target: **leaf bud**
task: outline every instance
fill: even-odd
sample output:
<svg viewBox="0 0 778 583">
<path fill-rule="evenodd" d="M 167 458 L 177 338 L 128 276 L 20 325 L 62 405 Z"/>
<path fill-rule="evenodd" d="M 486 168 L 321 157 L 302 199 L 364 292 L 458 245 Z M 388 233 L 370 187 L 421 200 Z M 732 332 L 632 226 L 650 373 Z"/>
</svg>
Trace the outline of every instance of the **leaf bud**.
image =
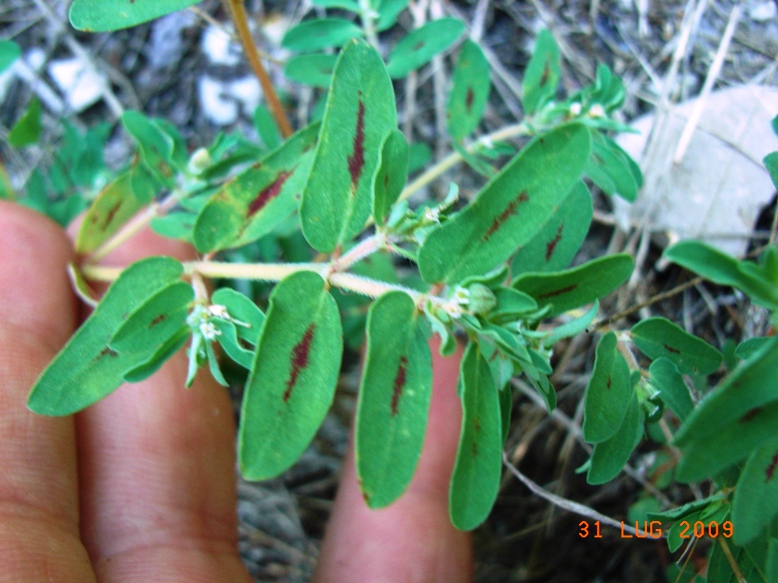
<svg viewBox="0 0 778 583">
<path fill-rule="evenodd" d="M 478 283 L 473 283 L 468 287 L 469 297 L 469 309 L 475 314 L 483 315 L 488 313 L 496 307 L 497 301 L 493 292 L 485 285 Z"/>
</svg>

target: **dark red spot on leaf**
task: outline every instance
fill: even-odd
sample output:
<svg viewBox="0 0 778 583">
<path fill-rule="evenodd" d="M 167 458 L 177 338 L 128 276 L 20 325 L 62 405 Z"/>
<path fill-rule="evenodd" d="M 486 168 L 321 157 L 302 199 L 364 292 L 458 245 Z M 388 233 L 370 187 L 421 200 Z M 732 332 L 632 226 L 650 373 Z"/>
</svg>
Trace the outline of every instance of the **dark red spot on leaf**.
<svg viewBox="0 0 778 583">
<path fill-rule="evenodd" d="M 546 293 L 539 296 L 538 295 L 538 299 L 546 299 L 551 297 L 555 297 L 571 291 L 577 288 L 578 284 L 571 284 L 571 285 L 555 290 Z"/>
<path fill-rule="evenodd" d="M 473 441 L 472 446 L 472 457 L 477 457 L 478 453 L 478 451 L 477 442 Z"/>
<path fill-rule="evenodd" d="M 122 201 L 119 201 L 113 205 L 108 211 L 104 222 L 102 227 L 104 231 L 110 224 L 113 220 L 120 207 L 121 207 Z"/>
<path fill-rule="evenodd" d="M 406 374 L 408 361 L 404 355 L 400 357 L 400 361 L 393 385 L 393 391 L 391 403 L 391 408 L 392 416 L 397 415 L 399 400 L 406 382 Z"/>
<path fill-rule="evenodd" d="M 473 90 L 471 86 L 467 88 L 465 103 L 466 109 L 468 113 L 470 113 L 473 103 L 475 95 Z"/>
<path fill-rule="evenodd" d="M 776 452 L 771 461 L 770 465 L 767 467 L 765 472 L 766 482 L 770 482 L 773 479 L 775 471 L 778 466 L 778 452 Z"/>
<path fill-rule="evenodd" d="M 747 423 L 754 419 L 763 409 L 760 407 L 755 407 L 750 410 L 738 420 L 739 423 Z"/>
<path fill-rule="evenodd" d="M 510 216 L 516 214 L 516 209 L 520 203 L 525 202 L 529 200 L 526 189 L 520 193 L 518 197 L 511 201 L 508 206 L 493 222 L 482 238 L 482 241 L 485 242 L 507 221 Z"/>
<path fill-rule="evenodd" d="M 386 173 L 384 174 L 383 185 L 384 189 L 388 188 L 389 181 L 390 177 L 388 173 Z"/>
<path fill-rule="evenodd" d="M 359 94 L 357 120 L 355 136 L 353 142 L 353 153 L 348 158 L 348 167 L 352 182 L 352 195 L 355 194 L 357 185 L 365 162 L 365 152 L 364 147 L 365 137 L 364 126 L 365 108 L 361 98 L 361 91 Z"/>
<path fill-rule="evenodd" d="M 420 50 L 421 48 L 425 46 L 425 41 L 421 40 L 423 41 L 419 41 L 413 46 L 413 50 L 416 51 Z"/>
<path fill-rule="evenodd" d="M 315 328 L 315 324 L 311 324 L 306 331 L 302 339 L 295 346 L 292 351 L 292 367 L 289 378 L 286 384 L 286 389 L 283 395 L 283 401 L 287 402 L 289 399 L 300 372 L 308 366 L 310 348 Z"/>
<path fill-rule="evenodd" d="M 546 246 L 547 247 L 546 251 L 545 260 L 549 262 L 554 252 L 557 245 L 561 240 L 564 223 L 560 223 L 557 229 L 554 239 L 548 242 Z"/>
<path fill-rule="evenodd" d="M 100 358 L 104 356 L 117 357 L 118 353 L 110 348 L 110 347 L 105 346 L 107 347 L 103 348 L 99 354 L 94 360 L 98 360 Z"/>
<path fill-rule="evenodd" d="M 248 217 L 251 217 L 259 211 L 279 194 L 285 182 L 291 175 L 293 171 L 284 171 L 271 184 L 259 192 L 257 196 L 250 204 L 248 208 Z"/>
<path fill-rule="evenodd" d="M 600 157 L 597 153 L 593 152 L 592 153 L 591 155 L 593 160 L 597 165 L 603 165 L 606 163 L 605 162 L 602 157 Z"/>
<path fill-rule="evenodd" d="M 259 169 L 261 167 L 261 163 L 260 162 L 256 162 L 252 164 L 251 168 L 255 170 Z"/>
<path fill-rule="evenodd" d="M 664 348 L 669 352 L 673 353 L 674 354 L 681 354 L 681 352 L 677 349 L 668 345 L 669 344 L 663 344 Z"/>
<path fill-rule="evenodd" d="M 545 64 L 542 76 L 540 81 L 540 85 L 541 87 L 545 86 L 549 79 L 550 75 L 550 66 L 548 62 L 548 60 Z"/>
<path fill-rule="evenodd" d="M 160 314 L 152 320 L 147 328 L 151 328 L 157 325 L 163 321 L 167 318 L 167 314 Z"/>
<path fill-rule="evenodd" d="M 473 422 L 474 429 L 476 433 L 480 432 L 481 427 L 479 418 L 478 417 L 474 417 Z"/>
<path fill-rule="evenodd" d="M 611 389 L 612 381 L 611 377 L 608 377 L 606 385 L 606 387 L 609 391 Z"/>
</svg>

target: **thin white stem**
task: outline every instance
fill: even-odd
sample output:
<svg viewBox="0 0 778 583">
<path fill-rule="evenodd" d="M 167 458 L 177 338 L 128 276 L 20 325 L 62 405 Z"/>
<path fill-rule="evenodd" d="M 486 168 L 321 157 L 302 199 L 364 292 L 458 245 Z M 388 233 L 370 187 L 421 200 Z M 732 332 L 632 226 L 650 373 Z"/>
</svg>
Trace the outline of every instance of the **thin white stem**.
<svg viewBox="0 0 778 583">
<path fill-rule="evenodd" d="M 380 242 L 379 235 L 373 235 L 363 240 L 358 244 L 352 248 L 345 254 L 333 262 L 332 266 L 332 270 L 336 272 L 341 272 L 346 270 L 352 265 L 356 263 L 375 252 L 379 249 Z"/>
<path fill-rule="evenodd" d="M 298 271 L 311 271 L 324 276 L 328 268 L 328 264 L 318 263 L 270 264 L 247 264 L 204 261 L 196 261 L 184 263 L 185 273 L 191 274 L 196 272 L 205 277 L 214 278 L 225 278 L 244 279 L 262 281 L 279 281 Z"/>
<path fill-rule="evenodd" d="M 579 503 L 558 496 L 546 490 L 521 473 L 510 461 L 505 453 L 503 453 L 503 462 L 512 474 L 517 478 L 529 489 L 535 494 L 547 500 L 558 507 L 571 512 L 616 528 L 620 528 L 623 533 L 636 534 L 636 530 L 632 527 L 600 513 L 589 507 Z"/>
</svg>

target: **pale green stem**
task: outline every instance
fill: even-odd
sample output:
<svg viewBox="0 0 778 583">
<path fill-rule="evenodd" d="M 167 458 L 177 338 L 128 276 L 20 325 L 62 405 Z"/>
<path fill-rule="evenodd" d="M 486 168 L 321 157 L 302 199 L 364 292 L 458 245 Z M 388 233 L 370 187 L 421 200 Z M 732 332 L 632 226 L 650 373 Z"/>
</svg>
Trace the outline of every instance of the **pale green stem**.
<svg viewBox="0 0 778 583">
<path fill-rule="evenodd" d="M 377 34 L 375 28 L 375 11 L 371 5 L 370 0 L 359 0 L 359 6 L 362 23 L 362 27 L 369 42 L 377 49 L 379 48 Z"/>
<path fill-rule="evenodd" d="M 332 271 L 337 272 L 341 272 L 346 271 L 349 267 L 375 252 L 380 248 L 383 237 L 377 234 L 369 237 L 363 240 L 338 259 L 334 260 L 332 264 Z"/>
<path fill-rule="evenodd" d="M 319 263 L 262 264 L 264 263 L 248 264 L 204 261 L 184 262 L 185 273 L 190 274 L 195 272 L 205 277 L 255 280 L 260 281 L 279 281 L 298 271 L 311 271 L 325 276 L 329 268 L 329 264 Z"/>
</svg>

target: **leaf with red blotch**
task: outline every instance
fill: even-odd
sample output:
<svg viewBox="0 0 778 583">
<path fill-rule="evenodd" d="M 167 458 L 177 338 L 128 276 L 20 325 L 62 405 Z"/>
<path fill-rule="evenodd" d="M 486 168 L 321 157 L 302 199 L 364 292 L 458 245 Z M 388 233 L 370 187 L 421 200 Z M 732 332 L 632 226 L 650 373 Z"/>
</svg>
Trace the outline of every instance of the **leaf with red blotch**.
<svg viewBox="0 0 778 583">
<path fill-rule="evenodd" d="M 432 368 L 430 351 L 422 326 L 422 320 L 411 297 L 400 291 L 391 291 L 379 297 L 370 308 L 367 325 L 367 354 L 359 392 L 356 422 L 356 468 L 363 497 L 370 508 L 379 508 L 389 505 L 404 492 L 411 480 L 420 457 L 426 429 L 432 386 Z"/>
<path fill-rule="evenodd" d="M 720 368 L 723 358 L 721 353 L 702 339 L 690 334 L 674 323 L 664 318 L 658 317 L 651 317 L 643 320 L 634 325 L 631 330 L 632 340 L 641 352 L 653 360 L 663 357 L 668 359 L 674 363 L 682 374 L 711 374 Z"/>
<path fill-rule="evenodd" d="M 585 184 L 579 180 L 571 189 L 554 213 L 543 227 L 526 245 L 522 246 L 511 261 L 511 270 L 514 276 L 530 272 L 545 272 L 565 269 L 577 254 L 588 232 L 593 214 L 592 198 Z"/>
<path fill-rule="evenodd" d="M 341 322 L 336 302 L 327 290 L 324 280 L 317 273 L 302 271 L 293 274 L 278 284 L 271 294 L 269 306 L 243 399 L 238 451 L 240 469 L 245 478 L 255 480 L 265 479 L 278 475 L 293 464 L 309 444 L 325 417 L 331 405 L 340 369 L 343 341 Z"/>
<path fill-rule="evenodd" d="M 736 526 L 733 536 L 736 545 L 745 545 L 758 535 L 763 528 L 771 522 L 778 513 L 778 437 L 772 437 L 749 456 L 738 482 L 733 503 L 733 521 Z"/>
<path fill-rule="evenodd" d="M 447 129 L 452 138 L 457 141 L 464 139 L 476 129 L 484 113 L 491 88 L 489 64 L 482 50 L 478 44 L 468 39 L 463 44 L 452 77 L 452 86 L 447 105 Z"/>
<path fill-rule="evenodd" d="M 405 185 L 408 173 L 409 149 L 407 142 L 401 131 L 394 129 L 388 132 L 382 142 L 380 152 L 380 158 L 373 177 L 373 197 L 372 212 L 375 223 L 380 226 L 384 225 L 393 205 L 398 199 Z"/>
<path fill-rule="evenodd" d="M 628 365 L 617 348 L 617 338 L 613 332 L 607 332 L 597 344 L 594 368 L 584 396 L 584 421 L 582 427 L 584 440 L 589 443 L 600 443 L 612 438 L 621 427 L 633 393 Z"/>
<path fill-rule="evenodd" d="M 436 55 L 446 50 L 454 44 L 466 29 L 465 23 L 455 18 L 441 18 L 429 22 L 411 32 L 398 42 L 389 55 L 387 65 L 387 70 L 393 79 L 404 78 L 413 71 L 428 63 Z"/>
<path fill-rule="evenodd" d="M 381 57 L 374 47 L 361 40 L 352 40 L 344 47 L 336 64 L 312 168 L 303 192 L 300 213 L 302 232 L 309 243 L 320 252 L 329 253 L 353 238 L 362 230 L 371 212 L 373 180 L 374 173 L 379 161 L 381 143 L 388 131 L 396 128 L 397 122 L 393 87 Z"/>
<path fill-rule="evenodd" d="M 522 104 L 527 115 L 534 113 L 554 98 L 561 76 L 561 64 L 559 47 L 550 31 L 544 29 L 539 32 L 532 56 L 525 72 L 522 85 Z"/>
<path fill-rule="evenodd" d="M 468 206 L 429 234 L 422 247 L 419 256 L 419 267 L 422 276 L 427 283 L 457 283 L 469 276 L 486 273 L 505 261 L 522 246 L 530 242 L 557 210 L 574 184 L 579 180 L 589 154 L 591 138 L 588 129 L 579 124 L 568 124 L 536 138 L 528 145 L 490 181 Z"/>
<path fill-rule="evenodd" d="M 596 259 L 571 269 L 549 273 L 531 273 L 523 274 L 513 280 L 512 287 L 533 297 L 541 308 L 550 304 L 552 308 L 548 315 L 553 316 L 586 305 L 611 293 L 628 279 L 633 270 L 634 262 L 629 254 L 615 254 Z"/>
<path fill-rule="evenodd" d="M 466 349 L 460 368 L 459 391 L 463 412 L 457 456 L 450 483 L 449 498 L 449 512 L 452 525 L 461 530 L 470 530 L 478 526 L 488 517 L 498 493 L 502 463 L 502 431 L 499 395 L 489 365 L 476 342 L 471 342 Z"/>
<path fill-rule="evenodd" d="M 241 246 L 252 242 L 267 234 L 290 216 L 298 206 L 301 191 L 309 170 L 319 124 L 313 124 L 296 133 L 275 150 L 227 183 L 214 194 L 198 214 L 194 229 L 194 242 L 198 251 L 203 253 Z"/>
</svg>

